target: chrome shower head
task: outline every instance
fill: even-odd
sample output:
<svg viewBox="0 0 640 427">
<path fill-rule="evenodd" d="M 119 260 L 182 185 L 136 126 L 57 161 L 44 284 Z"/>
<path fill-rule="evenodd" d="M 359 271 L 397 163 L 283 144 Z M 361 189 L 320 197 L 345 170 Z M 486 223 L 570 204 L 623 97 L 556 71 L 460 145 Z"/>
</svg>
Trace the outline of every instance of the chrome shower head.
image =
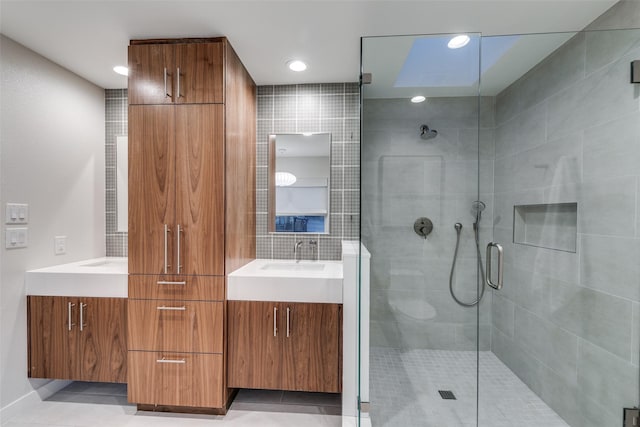
<svg viewBox="0 0 640 427">
<path fill-rule="evenodd" d="M 428 140 L 434 138 L 438 135 L 438 131 L 434 129 L 430 129 L 428 125 L 424 124 L 420 126 L 420 138 L 424 140 Z"/>
<path fill-rule="evenodd" d="M 486 206 L 486 204 L 479 200 L 475 200 L 477 201 L 472 202 L 471 210 L 471 214 L 476 218 L 476 222 L 474 224 L 474 228 L 478 224 L 481 218 L 481 213 L 485 210 Z"/>
</svg>

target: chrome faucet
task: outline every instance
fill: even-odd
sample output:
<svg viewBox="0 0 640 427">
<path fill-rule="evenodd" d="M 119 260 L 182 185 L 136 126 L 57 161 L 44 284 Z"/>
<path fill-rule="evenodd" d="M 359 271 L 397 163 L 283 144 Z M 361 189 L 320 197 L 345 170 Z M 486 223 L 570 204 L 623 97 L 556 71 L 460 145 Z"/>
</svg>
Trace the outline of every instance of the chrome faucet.
<svg viewBox="0 0 640 427">
<path fill-rule="evenodd" d="M 303 243 L 303 241 L 301 240 L 297 242 L 296 243 L 294 247 L 294 257 L 297 264 L 299 261 L 298 255 L 299 249 L 299 248 Z"/>
<path fill-rule="evenodd" d="M 318 244 L 317 240 L 311 240 L 310 239 L 309 244 L 312 248 L 313 251 L 315 255 L 316 261 L 319 259 L 318 256 Z"/>
</svg>

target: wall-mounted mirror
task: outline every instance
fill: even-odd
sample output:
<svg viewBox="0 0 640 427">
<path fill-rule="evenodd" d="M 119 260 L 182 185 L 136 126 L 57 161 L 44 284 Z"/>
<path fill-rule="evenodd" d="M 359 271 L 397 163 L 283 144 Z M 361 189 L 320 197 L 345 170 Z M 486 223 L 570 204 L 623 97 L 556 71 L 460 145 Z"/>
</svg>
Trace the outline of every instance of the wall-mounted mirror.
<svg viewBox="0 0 640 427">
<path fill-rule="evenodd" d="M 116 187 L 117 223 L 117 232 L 128 232 L 128 135 L 116 136 Z"/>
<path fill-rule="evenodd" d="M 268 194 L 269 232 L 312 233 L 329 233 L 330 161 L 331 133 L 314 133 L 312 134 L 278 134 L 269 136 L 269 155 Z"/>
</svg>

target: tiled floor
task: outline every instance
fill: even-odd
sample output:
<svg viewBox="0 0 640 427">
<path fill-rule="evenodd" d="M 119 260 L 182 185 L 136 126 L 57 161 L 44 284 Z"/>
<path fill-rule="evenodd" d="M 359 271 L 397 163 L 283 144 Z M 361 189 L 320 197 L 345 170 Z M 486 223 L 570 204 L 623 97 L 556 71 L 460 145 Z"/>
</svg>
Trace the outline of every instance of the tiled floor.
<svg viewBox="0 0 640 427">
<path fill-rule="evenodd" d="M 371 351 L 370 395 L 372 427 L 467 427 L 476 426 L 477 354 L 471 351 L 407 350 L 373 347 Z M 491 352 L 480 352 L 480 406 L 478 427 L 568 427 L 566 423 L 535 394 Z M 443 400 L 437 390 L 451 390 L 458 400 Z"/>
<path fill-rule="evenodd" d="M 281 392 L 277 391 L 243 390 L 238 394 L 226 416 L 216 416 L 137 412 L 135 405 L 128 404 L 126 398 L 126 385 L 75 382 L 46 400 L 6 423 L 2 427 L 41 427 L 45 426 L 58 427 L 149 427 L 153 426 L 180 427 L 200 427 L 216 425 L 235 427 L 316 427 L 338 427 L 342 424 L 340 395 L 330 394 Z"/>
</svg>

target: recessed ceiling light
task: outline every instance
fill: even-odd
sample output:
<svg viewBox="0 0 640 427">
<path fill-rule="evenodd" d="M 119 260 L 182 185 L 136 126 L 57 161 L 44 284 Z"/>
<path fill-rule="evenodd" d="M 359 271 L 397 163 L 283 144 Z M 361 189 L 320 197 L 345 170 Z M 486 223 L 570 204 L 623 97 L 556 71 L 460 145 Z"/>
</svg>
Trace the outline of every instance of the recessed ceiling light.
<svg viewBox="0 0 640 427">
<path fill-rule="evenodd" d="M 117 73 L 124 76 L 128 76 L 128 69 L 127 67 L 118 65 L 118 66 L 113 67 L 113 70 Z"/>
<path fill-rule="evenodd" d="M 303 61 L 297 60 L 292 60 L 287 63 L 288 67 L 293 71 L 300 72 L 306 70 L 307 66 Z"/>
<path fill-rule="evenodd" d="M 414 103 L 420 103 L 425 101 L 426 99 L 427 98 L 421 95 L 419 95 L 411 98 L 411 102 Z"/>
<path fill-rule="evenodd" d="M 289 186 L 295 183 L 297 179 L 296 176 L 291 173 L 287 172 L 276 172 L 275 177 L 275 185 L 279 187 L 288 186 Z"/>
<path fill-rule="evenodd" d="M 314 134 L 310 132 L 303 132 L 302 135 L 305 136 L 311 136 Z"/>
<path fill-rule="evenodd" d="M 448 47 L 451 49 L 457 49 L 465 46 L 469 43 L 470 39 L 469 36 L 462 34 L 464 35 L 459 35 L 452 38 L 448 43 Z"/>
</svg>

